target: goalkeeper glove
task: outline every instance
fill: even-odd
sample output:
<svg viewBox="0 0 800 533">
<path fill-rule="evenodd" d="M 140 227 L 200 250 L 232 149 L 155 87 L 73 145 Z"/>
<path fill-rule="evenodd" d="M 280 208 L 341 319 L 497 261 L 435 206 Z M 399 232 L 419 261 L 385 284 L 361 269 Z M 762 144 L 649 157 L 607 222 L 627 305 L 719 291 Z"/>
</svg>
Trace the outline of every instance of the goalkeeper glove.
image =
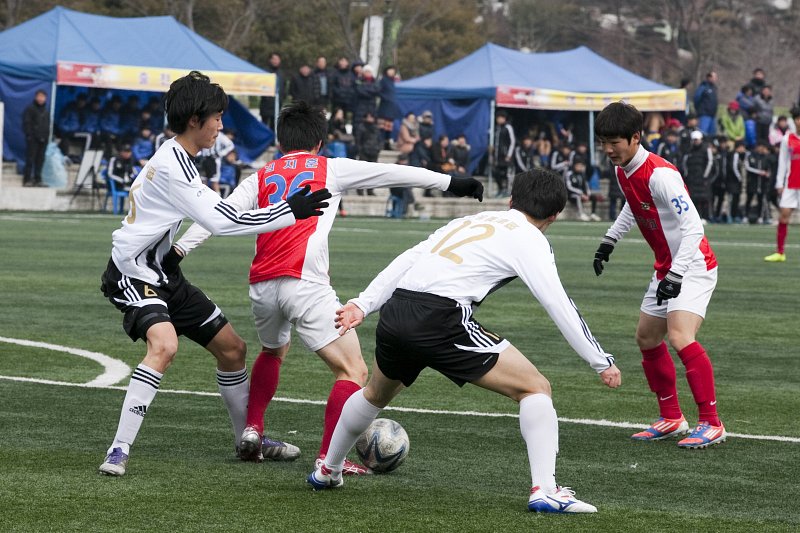
<svg viewBox="0 0 800 533">
<path fill-rule="evenodd" d="M 483 199 L 484 186 L 479 181 L 474 178 L 461 178 L 451 177 L 450 184 L 446 190 L 460 197 L 471 197 L 476 199 L 481 203 Z"/>
<path fill-rule="evenodd" d="M 169 276 L 176 274 L 179 269 L 179 264 L 182 260 L 185 257 L 178 252 L 174 245 L 164 256 L 161 261 L 161 265 L 164 272 Z"/>
<path fill-rule="evenodd" d="M 310 186 L 306 185 L 301 189 L 287 198 L 286 201 L 296 219 L 306 219 L 315 216 L 320 216 L 323 214 L 321 210 L 329 205 L 325 200 L 329 199 L 333 196 L 328 190 L 324 188 L 309 194 Z"/>
<path fill-rule="evenodd" d="M 613 251 L 617 240 L 606 235 L 603 238 L 600 245 L 596 251 L 593 263 L 594 271 L 598 277 L 602 274 L 604 267 L 603 262 L 607 262 L 610 261 L 610 255 Z"/>
<path fill-rule="evenodd" d="M 669 271 L 659 284 L 656 293 L 657 301 L 657 305 L 661 305 L 662 301 L 677 297 L 680 293 L 682 281 L 682 276 L 678 275 L 671 271 Z"/>
</svg>

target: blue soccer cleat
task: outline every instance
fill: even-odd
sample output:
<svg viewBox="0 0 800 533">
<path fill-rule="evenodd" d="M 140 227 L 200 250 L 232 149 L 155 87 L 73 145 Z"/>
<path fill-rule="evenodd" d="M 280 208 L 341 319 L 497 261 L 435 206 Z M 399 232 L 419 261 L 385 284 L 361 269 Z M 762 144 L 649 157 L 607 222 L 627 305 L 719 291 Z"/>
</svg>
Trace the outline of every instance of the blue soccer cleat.
<svg viewBox="0 0 800 533">
<path fill-rule="evenodd" d="M 669 419 L 662 417 L 653 423 L 650 427 L 643 431 L 636 433 L 631 436 L 632 440 L 649 441 L 653 441 L 667 439 L 674 436 L 688 433 L 689 429 L 688 423 L 683 416 L 678 419 Z"/>
<path fill-rule="evenodd" d="M 341 472 L 335 475 L 333 471 L 327 467 L 323 462 L 308 476 L 307 481 L 312 487 L 314 491 L 336 488 L 343 486 L 343 480 Z"/>
<path fill-rule="evenodd" d="M 706 448 L 712 445 L 724 442 L 727 438 L 727 434 L 723 425 L 715 426 L 707 422 L 700 422 L 698 426 L 685 438 L 678 442 L 678 446 L 685 449 L 697 449 Z"/>
<path fill-rule="evenodd" d="M 111 453 L 107 455 L 104 463 L 100 465 L 99 472 L 106 475 L 115 476 L 121 476 L 125 474 L 129 456 L 121 450 L 123 449 L 118 447 L 112 449 Z"/>
<path fill-rule="evenodd" d="M 528 506 L 528 510 L 534 512 L 559 513 L 597 513 L 597 508 L 592 505 L 579 500 L 575 496 L 575 492 L 568 487 L 557 487 L 557 491 L 551 494 L 547 494 L 538 486 L 534 486 L 531 490 Z"/>
</svg>

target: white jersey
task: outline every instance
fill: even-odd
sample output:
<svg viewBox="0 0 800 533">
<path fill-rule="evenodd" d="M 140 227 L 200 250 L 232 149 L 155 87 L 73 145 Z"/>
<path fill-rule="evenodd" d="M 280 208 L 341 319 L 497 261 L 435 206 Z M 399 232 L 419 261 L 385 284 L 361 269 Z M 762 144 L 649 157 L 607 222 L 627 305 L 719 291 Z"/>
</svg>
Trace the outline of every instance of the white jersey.
<svg viewBox="0 0 800 533">
<path fill-rule="evenodd" d="M 168 139 L 144 167 L 131 186 L 129 199 L 130 205 L 129 214 L 122 220 L 122 227 L 112 233 L 112 259 L 122 274 L 159 286 L 167 280 L 160 266 L 162 258 L 168 251 L 183 219 L 187 217 L 201 223 L 216 235 L 238 235 L 253 234 L 276 230 L 293 224 L 295 219 L 287 203 L 281 202 L 267 208 L 241 212 L 223 200 L 213 191 L 203 184 L 190 157 L 175 139 Z"/>
<path fill-rule="evenodd" d="M 218 180 L 220 175 L 222 160 L 236 148 L 233 142 L 227 135 L 220 133 L 217 137 L 215 143 L 211 148 L 202 149 L 197 156 L 210 157 L 214 159 L 216 167 L 214 175 L 209 177 L 209 179 Z"/>
<path fill-rule="evenodd" d="M 376 311 L 388 300 L 396 288 L 438 295 L 468 306 L 479 303 L 489 294 L 517 277 L 521 279 L 544 308 L 573 349 L 598 373 L 604 371 L 614 363 L 613 356 L 606 354 L 592 334 L 573 302 L 567 295 L 559 278 L 551 246 L 540 230 L 530 222 L 522 212 L 512 209 L 507 211 L 488 211 L 454 220 L 434 233 L 427 239 L 399 256 L 355 299 L 349 300 L 367 314 Z"/>
<path fill-rule="evenodd" d="M 359 161 L 343 158 L 328 158 L 306 152 L 292 152 L 267 165 L 241 182 L 225 201 L 239 209 L 248 209 L 271 204 L 305 185 L 311 186 L 312 191 L 325 187 L 333 195 L 322 216 L 304 221 L 284 230 L 259 236 L 250 273 L 250 284 L 286 276 L 327 285 L 330 281 L 329 272 L 328 237 L 335 218 L 342 192 L 354 189 L 401 186 L 447 189 L 450 184 L 450 176 L 410 166 Z M 191 226 L 176 244 L 183 252 L 188 253 L 211 235 L 200 222 Z"/>
</svg>

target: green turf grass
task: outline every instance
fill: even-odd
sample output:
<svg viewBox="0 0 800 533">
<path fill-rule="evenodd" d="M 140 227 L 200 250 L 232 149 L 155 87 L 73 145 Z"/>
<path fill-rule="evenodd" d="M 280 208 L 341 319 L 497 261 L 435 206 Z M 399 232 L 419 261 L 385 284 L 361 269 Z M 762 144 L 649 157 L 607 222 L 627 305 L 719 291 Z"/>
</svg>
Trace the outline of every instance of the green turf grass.
<svg viewBox="0 0 800 533">
<path fill-rule="evenodd" d="M 351 480 L 340 491 L 312 493 L 304 482 L 319 443 L 323 406 L 275 401 L 268 411 L 267 426 L 272 435 L 300 445 L 304 455 L 295 463 L 242 464 L 233 459 L 230 425 L 219 397 L 168 394 L 169 389 L 216 392 L 213 357 L 185 340 L 149 412 L 132 454 L 128 475 L 117 480 L 95 473 L 116 428 L 123 391 L 0 381 L 0 531 L 266 530 L 271 531 L 519 531 L 535 529 L 582 531 L 792 531 L 800 528 L 800 485 L 800 444 L 738 438 L 706 451 L 677 450 L 675 442 L 637 443 L 629 441 L 630 429 L 561 423 L 558 479 L 601 510 L 594 516 L 537 516 L 524 512 L 530 477 L 517 419 L 385 411 L 383 416 L 398 420 L 409 432 L 412 448 L 407 462 L 394 474 Z M 590 262 L 606 224 L 556 223 L 548 232 L 564 284 L 605 349 L 616 355 L 624 377 L 621 389 L 609 391 L 566 343 L 523 285 L 517 281 L 491 296 L 475 315 L 485 326 L 509 338 L 551 380 L 558 416 L 644 423 L 656 417 L 655 403 L 643 378 L 633 336 L 640 299 L 649 278 L 652 256 L 635 229 L 617 248 L 602 277 L 594 277 Z M 774 227 L 710 226 L 706 230 L 721 264 L 719 283 L 700 336 L 715 365 L 721 416 L 730 432 L 799 437 L 800 369 L 796 324 L 800 252 L 798 228 L 790 228 L 787 264 L 764 264 L 762 258 L 773 250 Z M 58 344 L 107 354 L 135 367 L 144 352 L 141 343 L 132 344 L 121 330 L 121 315 L 99 294 L 99 277 L 109 256 L 111 232 L 119 225 L 117 216 L 0 213 L 0 298 L 3 308 L 0 336 Z M 425 237 L 442 222 L 401 222 L 376 219 L 337 220 L 331 239 L 331 276 L 342 301 L 357 294 L 397 254 Z M 250 318 L 246 276 L 253 247 L 251 238 L 214 238 L 183 262 L 184 273 L 219 304 L 254 353 L 259 349 Z M 425 371 L 416 384 L 393 402 L 395 406 L 516 414 L 515 403 L 471 386 L 459 389 L 434 372 Z M 97 363 L 49 350 L 0 343 L 0 374 L 85 383 L 101 371 Z M 284 366 L 278 397 L 325 400 L 332 378 L 322 362 L 296 342 Z M 370 317 L 360 331 L 363 350 L 371 366 L 375 317 Z M 678 362 L 679 390 L 688 419 L 696 413 Z"/>
</svg>

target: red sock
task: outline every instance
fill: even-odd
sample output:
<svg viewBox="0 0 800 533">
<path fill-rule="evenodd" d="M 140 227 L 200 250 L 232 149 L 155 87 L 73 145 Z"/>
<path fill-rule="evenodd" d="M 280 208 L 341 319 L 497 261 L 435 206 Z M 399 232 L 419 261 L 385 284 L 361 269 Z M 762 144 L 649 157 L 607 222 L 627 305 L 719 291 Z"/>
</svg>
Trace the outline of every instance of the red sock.
<svg viewBox="0 0 800 533">
<path fill-rule="evenodd" d="M 662 342 L 658 347 L 641 351 L 643 357 L 642 364 L 646 378 L 651 390 L 656 393 L 661 417 L 672 419 L 678 419 L 682 417 L 676 386 L 676 372 L 673 360 L 668 350 L 666 343 Z"/>
<path fill-rule="evenodd" d="M 777 229 L 777 253 L 784 254 L 785 245 L 788 229 L 788 224 L 779 222 Z"/>
<path fill-rule="evenodd" d="M 282 360 L 269 352 L 262 351 L 255 360 L 252 370 L 247 413 L 246 425 L 255 427 L 259 431 L 263 433 L 264 415 L 267 407 L 274 395 L 278 386 Z"/>
<path fill-rule="evenodd" d="M 704 421 L 716 426 L 721 424 L 717 413 L 713 369 L 711 362 L 705 350 L 699 342 L 693 342 L 678 352 L 678 354 L 686 368 L 686 376 L 688 383 L 698 407 L 699 420 Z"/>
<path fill-rule="evenodd" d="M 341 415 L 342 410 L 345 403 L 350 396 L 363 387 L 352 381 L 346 380 L 336 380 L 329 395 L 326 406 L 324 417 L 324 424 L 323 435 L 319 453 L 322 456 L 326 456 L 335 427 Z"/>
</svg>

